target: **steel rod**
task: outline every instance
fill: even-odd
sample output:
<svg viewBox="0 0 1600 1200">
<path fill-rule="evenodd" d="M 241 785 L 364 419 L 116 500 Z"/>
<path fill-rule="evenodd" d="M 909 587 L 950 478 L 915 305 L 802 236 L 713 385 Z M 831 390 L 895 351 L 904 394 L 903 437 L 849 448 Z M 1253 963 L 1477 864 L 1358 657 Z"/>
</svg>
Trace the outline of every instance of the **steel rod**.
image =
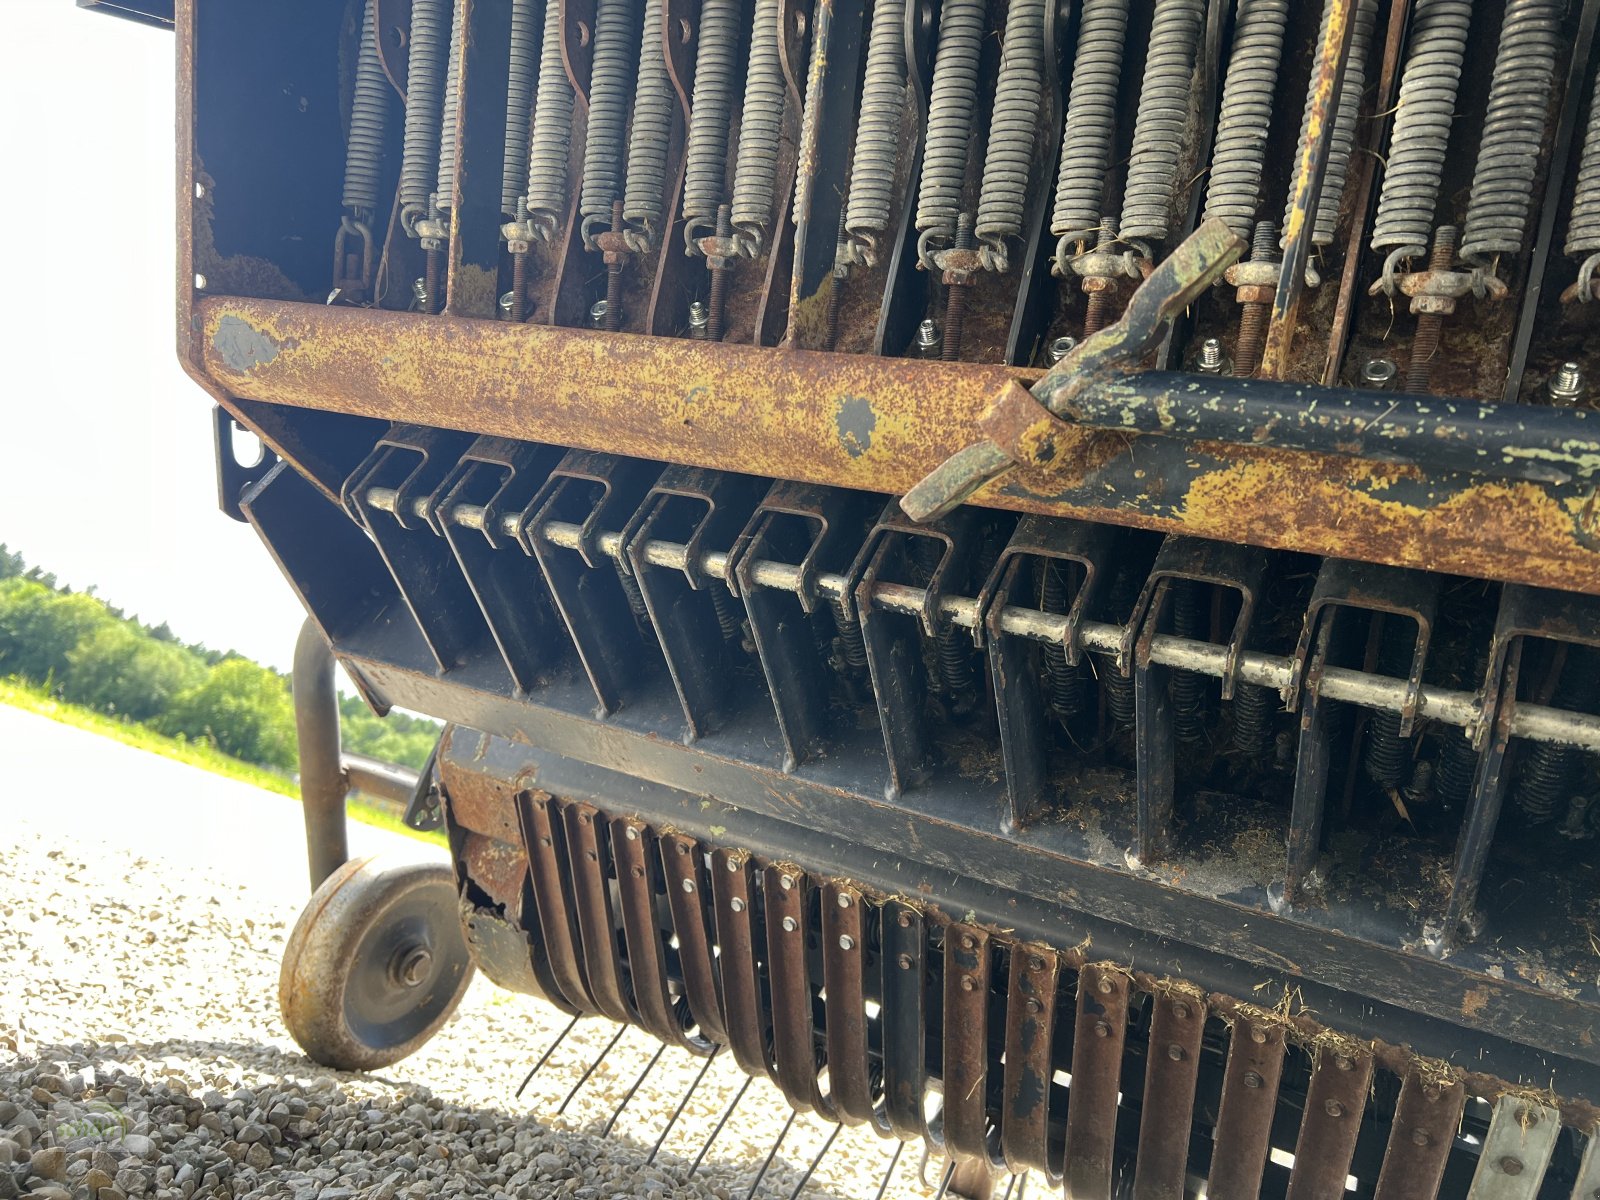
<svg viewBox="0 0 1600 1200">
<path fill-rule="evenodd" d="M 1600 753 L 1600 716 L 1517 702 L 1510 731 L 1520 738 L 1575 746 Z M 1322 674 L 1322 692 L 1329 698 L 1379 711 L 1400 713 L 1409 691 L 1406 680 L 1331 666 Z M 1156 635 L 1151 646 L 1151 660 L 1160 665 L 1220 678 L 1225 670 L 1226 646 L 1170 635 Z M 1476 694 L 1423 683 L 1416 715 L 1459 728 L 1473 729 L 1480 720 Z M 675 570 L 693 570 L 710 578 L 727 579 L 728 553 L 705 550 L 693 564 L 685 544 L 652 539 L 643 545 L 643 556 L 651 565 Z M 1059 645 L 1068 630 L 1066 616 L 1009 605 L 1002 610 L 1000 626 L 1004 633 Z M 1239 679 L 1281 692 L 1288 684 L 1295 665 L 1291 657 L 1247 650 L 1239 656 Z M 923 588 L 880 582 L 871 587 L 872 602 L 881 609 L 920 617 L 927 596 Z M 1117 654 L 1123 639 L 1123 626 L 1086 620 L 1078 628 L 1082 647 L 1101 656 Z M 802 584 L 798 566 L 758 559 L 749 565 L 752 579 L 761 586 L 795 592 Z M 953 625 L 972 629 L 979 621 L 978 601 L 970 596 L 941 595 L 938 612 Z M 575 550 L 583 542 L 581 525 L 549 520 L 538 532 L 550 544 Z M 814 580 L 818 592 L 833 599 L 843 597 L 850 583 L 845 575 L 820 572 Z M 480 506 L 457 504 L 444 517 L 469 528 L 483 528 L 485 517 Z M 592 545 L 614 560 L 622 559 L 622 534 L 608 530 L 593 536 Z M 369 506 L 393 513 L 397 500 L 393 489 L 373 488 L 366 493 Z M 500 519 L 506 537 L 515 537 L 521 516 L 514 514 Z M 412 502 L 415 515 L 424 517 L 427 505 L 420 499 Z"/>
<path fill-rule="evenodd" d="M 333 655 L 316 622 L 308 617 L 298 637 L 293 658 L 292 690 L 298 749 L 300 785 L 311 887 L 314 891 L 349 859 L 345 803 L 349 785 L 340 756 L 341 734 Z"/>
</svg>

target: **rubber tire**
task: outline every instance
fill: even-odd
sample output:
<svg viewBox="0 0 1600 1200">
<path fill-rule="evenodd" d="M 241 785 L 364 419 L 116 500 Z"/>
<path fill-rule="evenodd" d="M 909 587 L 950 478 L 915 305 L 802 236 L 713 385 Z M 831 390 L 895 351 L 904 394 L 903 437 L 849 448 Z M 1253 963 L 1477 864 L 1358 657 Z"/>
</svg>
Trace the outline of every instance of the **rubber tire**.
<svg viewBox="0 0 1600 1200">
<path fill-rule="evenodd" d="M 324 1065 L 345 1071 L 368 1071 L 389 1065 L 416 1051 L 437 1032 L 458 1005 L 473 975 L 473 966 L 458 916 L 456 885 L 447 863 L 390 863 L 381 856 L 347 861 L 317 889 L 292 930 L 280 967 L 279 1008 L 290 1035 L 310 1058 Z M 412 927 L 424 925 L 434 960 L 428 976 L 418 987 L 415 1005 L 396 984 L 386 995 L 392 1005 L 403 1005 L 404 1015 L 381 1026 L 352 1019 L 350 987 L 359 970 L 370 987 L 373 971 L 360 960 L 363 943 L 382 936 L 386 928 L 408 919 Z"/>
</svg>

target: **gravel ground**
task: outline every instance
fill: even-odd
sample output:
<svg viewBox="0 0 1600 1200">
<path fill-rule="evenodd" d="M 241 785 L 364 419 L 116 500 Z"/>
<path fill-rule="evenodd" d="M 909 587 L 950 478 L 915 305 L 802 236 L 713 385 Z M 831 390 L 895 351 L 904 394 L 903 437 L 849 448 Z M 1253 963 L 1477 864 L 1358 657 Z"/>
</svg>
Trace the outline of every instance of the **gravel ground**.
<svg viewBox="0 0 1600 1200">
<path fill-rule="evenodd" d="M 279 956 L 305 894 L 283 885 L 300 873 L 250 870 L 246 883 L 226 868 L 255 844 L 251 823 L 298 819 L 279 797 L 231 794 L 226 821 L 210 812 L 227 854 L 202 854 L 180 839 L 168 855 L 147 828 L 119 828 L 159 807 L 159 799 L 103 787 L 99 794 L 8 816 L 6 845 L 0 847 L 0 1198 L 120 1200 L 124 1197 L 292 1197 L 296 1200 L 418 1200 L 429 1196 L 743 1198 L 790 1114 L 773 1087 L 753 1084 L 694 1176 L 688 1168 L 744 1079 L 730 1060 L 718 1059 L 691 1098 L 652 1165 L 645 1160 L 702 1063 L 678 1049 L 664 1053 L 604 1138 L 602 1132 L 657 1047 L 645 1033 L 628 1030 L 560 1116 L 555 1110 L 617 1030 L 588 1020 L 566 1037 L 518 1101 L 517 1086 L 567 1022 L 557 1011 L 475 980 L 460 1011 L 422 1051 L 380 1075 L 350 1075 L 320 1068 L 301 1055 L 282 1027 L 275 1004 Z M 805 1194 L 872 1200 L 883 1181 L 893 1147 L 863 1130 L 844 1130 L 817 1166 Z M 797 1118 L 759 1187 L 760 1200 L 789 1198 L 833 1128 L 811 1117 Z M 100 756 L 111 743 L 0 708 L 0 742 L 21 756 L 21 776 L 64 736 L 77 753 Z M 934 1195 L 918 1178 L 919 1153 L 907 1148 L 888 1182 L 886 1197 Z M 115 745 L 133 774 L 154 771 L 143 752 Z M 401 853 L 426 853 L 420 844 L 396 838 Z M 161 759 L 163 773 L 193 770 Z"/>
</svg>

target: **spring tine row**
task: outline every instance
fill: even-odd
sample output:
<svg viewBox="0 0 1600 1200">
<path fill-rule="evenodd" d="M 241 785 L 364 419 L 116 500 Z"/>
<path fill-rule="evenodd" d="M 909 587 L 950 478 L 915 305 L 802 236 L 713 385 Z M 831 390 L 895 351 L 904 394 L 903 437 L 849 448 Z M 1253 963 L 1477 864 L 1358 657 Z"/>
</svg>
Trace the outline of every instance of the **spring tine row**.
<svg viewBox="0 0 1600 1200">
<path fill-rule="evenodd" d="M 1077 1010 L 1066 1133 L 1066 1175 L 1068 1195 L 1086 1200 L 1111 1200 L 1120 1075 L 1128 1014 L 1130 980 L 1125 972 L 1102 964 L 1085 966 L 1079 974 Z"/>
<path fill-rule="evenodd" d="M 825 885 L 822 896 L 823 980 L 825 990 L 826 1046 L 831 1100 L 836 1118 L 849 1125 L 869 1124 L 882 1136 L 890 1131 L 882 1106 L 875 1101 L 871 1079 L 865 985 L 868 948 L 868 916 L 866 899 L 857 887 L 836 880 Z"/>
<path fill-rule="evenodd" d="M 581 1018 L 575 1014 L 530 1069 L 515 1092 L 515 1098 L 519 1099 L 532 1081 L 548 1062 L 556 1050 L 576 1026 Z"/>
<path fill-rule="evenodd" d="M 1258 1195 L 1270 1145 L 1271 1128 L 1285 1056 L 1285 1030 L 1281 1023 L 1253 1011 L 1241 1010 L 1234 1023 L 1223 1081 L 1222 1099 L 1214 1135 L 1210 1181 L 1211 1194 L 1248 1200 Z"/>
<path fill-rule="evenodd" d="M 1205 999 L 1173 987 L 1160 987 L 1151 995 L 1152 1015 L 1140 1130 L 1133 1188 L 1133 1200 L 1158 1200 L 1182 1193 L 1188 1169 L 1190 1140 L 1206 1015 Z"/>
<path fill-rule="evenodd" d="M 697 1090 L 707 1074 L 716 1061 L 721 1047 L 706 1056 L 689 1087 L 682 1095 L 653 1146 L 650 1154 L 647 1159 L 647 1165 L 654 1162 L 672 1129 L 683 1112 L 689 1100 Z"/>
<path fill-rule="evenodd" d="M 1053 1179 L 1049 1150 L 1049 1119 L 1053 1073 L 1053 1048 L 1056 1001 L 1060 963 L 1055 951 L 1045 946 L 1019 945 L 1011 950 L 1005 1045 L 1003 1120 L 1001 1128 L 1001 1147 L 1007 1167 L 1014 1174 L 1031 1168 Z"/>
<path fill-rule="evenodd" d="M 974 925 L 956 924 L 945 932 L 943 1082 L 943 1127 L 947 1147 L 954 1156 L 988 1159 L 987 1130 L 988 1074 L 988 1012 L 991 978 L 991 956 L 988 932 Z"/>
<path fill-rule="evenodd" d="M 659 842 L 674 932 L 678 940 L 679 965 L 689 1008 L 703 1037 L 719 1046 L 728 1042 L 718 985 L 717 962 L 712 952 L 706 917 L 710 895 L 702 850 L 694 839 L 680 833 L 666 832 L 661 835 Z"/>
<path fill-rule="evenodd" d="M 821 1096 L 818 1084 L 818 1038 L 813 1028 L 814 994 L 808 974 L 809 890 L 805 873 L 783 863 L 766 867 L 764 885 L 767 945 L 767 968 L 770 987 L 776 1081 L 792 1108 L 831 1116 L 832 1105 Z"/>
<path fill-rule="evenodd" d="M 1286 1200 L 1338 1200 L 1343 1196 L 1361 1125 L 1373 1071 L 1372 1054 L 1359 1046 L 1318 1049 L 1316 1056 L 1295 1151 L 1295 1165 Z"/>
</svg>

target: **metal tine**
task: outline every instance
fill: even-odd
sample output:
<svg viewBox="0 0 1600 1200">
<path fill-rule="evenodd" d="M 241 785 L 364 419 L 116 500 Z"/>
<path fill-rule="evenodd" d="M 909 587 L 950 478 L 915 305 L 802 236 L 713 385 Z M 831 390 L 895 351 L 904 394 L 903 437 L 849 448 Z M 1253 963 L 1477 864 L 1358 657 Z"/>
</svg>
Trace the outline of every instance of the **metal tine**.
<svg viewBox="0 0 1600 1200">
<path fill-rule="evenodd" d="M 667 1043 L 662 1043 L 625 1094 L 601 1131 L 601 1138 L 607 1137 L 624 1110 L 667 1049 Z"/>
<path fill-rule="evenodd" d="M 691 1165 L 688 1175 L 694 1176 L 710 1147 L 714 1142 L 755 1078 L 747 1075 L 734 1097 L 719 1119 Z"/>
<path fill-rule="evenodd" d="M 1295 1165 L 1285 1200 L 1317 1200 L 1322 1197 L 1342 1195 L 1358 1139 L 1373 1070 L 1373 1056 L 1360 1046 L 1318 1048 L 1309 1083 L 1300 1130 L 1294 1150 Z"/>
<path fill-rule="evenodd" d="M 778 1151 L 799 1114 L 797 1110 L 791 1109 L 789 1116 L 772 1147 L 763 1160 L 761 1166 L 746 1195 L 746 1200 L 752 1200 L 756 1193 Z"/>
<path fill-rule="evenodd" d="M 1425 1079 L 1422 1072 L 1414 1067 L 1402 1084 L 1373 1200 L 1429 1200 L 1437 1195 L 1465 1101 L 1465 1089 L 1459 1078 Z"/>
<path fill-rule="evenodd" d="M 1559 1110 L 1507 1094 L 1497 1100 L 1468 1195 L 1468 1200 L 1530 1200 L 1538 1194 L 1561 1128 Z"/>
<path fill-rule="evenodd" d="M 1235 1016 L 1225 1069 L 1221 1101 L 1216 1123 L 1209 1185 L 1211 1195 L 1250 1200 L 1258 1196 L 1270 1148 L 1271 1126 L 1285 1055 L 1286 1028 L 1269 1014 L 1242 1008 Z"/>
<path fill-rule="evenodd" d="M 888 1185 L 905 1147 L 906 1142 L 895 1140 L 894 1149 L 880 1187 L 876 1193 L 875 1200 L 882 1200 L 886 1193 Z"/>
<path fill-rule="evenodd" d="M 1001 1195 L 1000 1200 L 1010 1200 L 1013 1189 L 1017 1186 L 1018 1181 L 1022 1176 L 1015 1174 L 1008 1175 L 1008 1181 L 1005 1190 Z"/>
<path fill-rule="evenodd" d="M 647 1165 L 654 1162 L 667 1137 L 692 1096 L 720 1054 L 723 1047 L 719 1045 L 705 1060 L 700 1070 L 677 1104 L 647 1158 Z"/>
<path fill-rule="evenodd" d="M 1110 1200 L 1113 1190 L 1114 1155 L 1120 1071 L 1128 1016 L 1130 981 L 1127 975 L 1110 964 L 1085 965 L 1079 973 L 1076 1017 L 1066 1135 L 1067 1193 L 1079 1200 Z"/>
<path fill-rule="evenodd" d="M 947 1194 L 955 1172 L 956 1162 L 952 1158 L 946 1166 L 942 1176 L 941 1182 L 935 1196 L 934 1200 L 942 1200 Z"/>
<path fill-rule="evenodd" d="M 834 1125 L 821 1147 L 789 1196 L 789 1200 L 797 1200 L 803 1190 L 812 1177 L 817 1167 L 830 1148 L 843 1127 L 842 1125 Z"/>
<path fill-rule="evenodd" d="M 628 1026 L 619 1026 L 616 1033 L 590 1066 L 584 1072 L 556 1109 L 557 1116 L 563 1113 L 577 1094 L 628 1030 Z"/>
<path fill-rule="evenodd" d="M 515 1093 L 515 1098 L 519 1099 L 539 1071 L 545 1066 L 556 1050 L 577 1025 L 580 1019 L 580 1015 L 574 1015 L 529 1071 Z"/>
</svg>

